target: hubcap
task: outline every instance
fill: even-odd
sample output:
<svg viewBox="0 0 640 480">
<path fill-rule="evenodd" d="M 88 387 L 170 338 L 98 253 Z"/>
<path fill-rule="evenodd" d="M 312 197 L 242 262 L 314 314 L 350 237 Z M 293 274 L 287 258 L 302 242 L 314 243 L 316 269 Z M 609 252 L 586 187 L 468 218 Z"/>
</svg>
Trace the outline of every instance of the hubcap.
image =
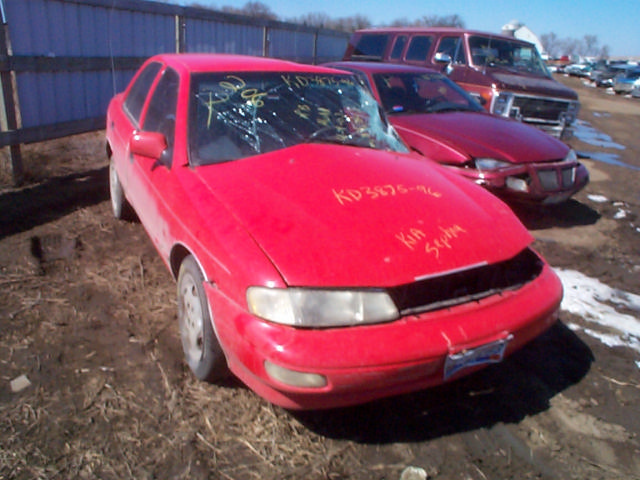
<svg viewBox="0 0 640 480">
<path fill-rule="evenodd" d="M 182 309 L 180 321 L 181 334 L 185 355 L 190 366 L 196 366 L 201 359 L 203 354 L 203 315 L 202 308 L 195 281 L 191 275 L 186 273 L 181 281 L 180 294 L 182 305 Z"/>
<path fill-rule="evenodd" d="M 109 168 L 110 176 L 110 195 L 112 207 L 115 213 L 117 211 L 118 205 L 117 195 L 119 194 L 118 187 L 119 187 L 118 182 L 119 182 L 116 171 L 115 167 L 112 161 Z"/>
</svg>

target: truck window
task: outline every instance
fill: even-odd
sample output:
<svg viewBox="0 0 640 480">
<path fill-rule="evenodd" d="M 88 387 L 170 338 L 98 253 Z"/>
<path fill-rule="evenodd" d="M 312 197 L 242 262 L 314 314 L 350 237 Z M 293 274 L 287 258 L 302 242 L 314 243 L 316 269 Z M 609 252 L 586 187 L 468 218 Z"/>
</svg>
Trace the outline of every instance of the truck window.
<svg viewBox="0 0 640 480">
<path fill-rule="evenodd" d="M 356 45 L 352 55 L 360 57 L 369 57 L 378 59 L 382 59 L 389 37 L 387 34 L 366 34 L 361 36 Z"/>
<path fill-rule="evenodd" d="M 400 60 L 403 51 L 407 40 L 407 36 L 402 35 L 396 37 L 391 54 L 390 55 L 390 59 L 395 60 Z"/>
<path fill-rule="evenodd" d="M 533 44 L 524 44 L 517 42 L 498 38 L 479 36 L 471 36 L 469 39 L 469 47 L 471 51 L 473 64 L 477 66 L 483 66 L 499 68 L 506 68 L 529 74 L 550 77 L 550 75 Z"/>
<path fill-rule="evenodd" d="M 426 61 L 432 42 L 433 38 L 429 36 L 415 36 L 411 38 L 408 50 L 406 56 L 406 60 L 411 61 Z"/>
<path fill-rule="evenodd" d="M 436 53 L 442 53 L 446 54 L 450 56 L 454 64 L 462 64 L 466 63 L 465 61 L 464 50 L 461 41 L 461 37 L 457 36 L 452 36 L 450 37 L 442 37 L 438 46 Z"/>
</svg>

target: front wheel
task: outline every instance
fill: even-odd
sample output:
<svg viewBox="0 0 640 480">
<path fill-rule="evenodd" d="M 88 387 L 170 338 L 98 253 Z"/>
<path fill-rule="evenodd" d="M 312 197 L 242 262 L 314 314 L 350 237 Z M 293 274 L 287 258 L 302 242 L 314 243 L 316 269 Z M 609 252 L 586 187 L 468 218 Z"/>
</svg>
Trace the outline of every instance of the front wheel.
<svg viewBox="0 0 640 480">
<path fill-rule="evenodd" d="M 213 329 L 211 316 L 204 288 L 204 278 L 198 265 L 191 255 L 184 259 L 180 267 L 177 285 L 178 317 L 181 339 L 186 362 L 196 377 L 201 380 L 215 381 L 225 378 L 228 374 L 226 359 Z"/>
</svg>

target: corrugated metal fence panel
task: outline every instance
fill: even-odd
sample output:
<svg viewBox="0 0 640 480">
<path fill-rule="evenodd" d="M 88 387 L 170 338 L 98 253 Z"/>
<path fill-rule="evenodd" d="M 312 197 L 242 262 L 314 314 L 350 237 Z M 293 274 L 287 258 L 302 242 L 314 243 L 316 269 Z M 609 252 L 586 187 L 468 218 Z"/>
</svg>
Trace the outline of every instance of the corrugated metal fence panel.
<svg viewBox="0 0 640 480">
<path fill-rule="evenodd" d="M 169 53 L 176 52 L 175 16 L 142 12 L 136 12 L 114 9 L 109 12 L 109 21 L 105 24 L 110 26 L 107 45 L 110 45 L 109 55 L 118 56 L 128 56 L 149 57 L 158 53 Z M 95 27 L 100 28 L 96 23 Z"/>
<path fill-rule="evenodd" d="M 211 19 L 201 19 L 188 17 L 184 19 L 185 31 L 185 42 L 184 51 L 191 53 L 231 53 L 262 56 L 263 50 L 263 27 L 245 24 L 227 23 Z"/>
<path fill-rule="evenodd" d="M 268 52 L 269 56 L 288 59 L 304 63 L 312 63 L 314 59 L 314 52 L 315 34 L 312 32 L 304 32 L 281 29 L 269 29 L 268 41 L 269 48 Z"/>
<path fill-rule="evenodd" d="M 319 34 L 317 44 L 316 63 L 320 63 L 338 60 L 342 58 L 346 49 L 348 37 L 335 35 Z"/>
<path fill-rule="evenodd" d="M 69 72 L 17 73 L 17 84 L 23 128 L 94 118 L 104 115 L 109 101 L 116 92 L 123 90 L 135 71 L 124 72 L 97 71 L 93 72 Z"/>
<path fill-rule="evenodd" d="M 265 55 L 311 63 L 339 59 L 346 46 L 348 36 L 339 32 L 321 31 L 297 25 L 256 19 L 202 9 L 141 0 L 0 0 L 4 4 L 11 50 L 9 57 L 1 58 L 4 74 L 12 71 L 16 78 L 19 126 L 0 132 L 0 146 L 56 137 L 57 132 L 77 132 L 99 127 L 109 101 L 114 94 L 124 89 L 143 59 L 158 53 L 181 51 L 190 52 L 232 53 L 261 56 Z"/>
<path fill-rule="evenodd" d="M 5 0 L 6 11 L 14 55 L 29 55 L 51 57 L 147 57 L 160 52 L 176 52 L 175 16 L 165 14 L 78 3 L 69 3 L 52 0 Z M 54 72 L 29 72 L 16 74 L 18 99 L 23 128 L 104 116 L 109 100 L 114 94 L 114 74 L 108 70 L 98 71 Z M 125 81 L 116 81 L 116 90 L 122 90 L 134 72 L 130 71 Z"/>
</svg>

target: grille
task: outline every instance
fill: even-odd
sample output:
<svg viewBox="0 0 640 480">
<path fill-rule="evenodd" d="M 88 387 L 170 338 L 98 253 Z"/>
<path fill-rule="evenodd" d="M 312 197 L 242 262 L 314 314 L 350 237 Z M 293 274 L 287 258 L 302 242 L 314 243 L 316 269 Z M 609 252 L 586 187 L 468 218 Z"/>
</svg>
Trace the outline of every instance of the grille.
<svg viewBox="0 0 640 480">
<path fill-rule="evenodd" d="M 569 107 L 569 102 L 563 101 L 540 98 L 516 96 L 513 101 L 513 106 L 519 113 L 525 121 L 529 119 L 534 120 L 543 120 L 547 121 L 560 122 L 561 118 L 561 114 L 566 113 Z"/>
<path fill-rule="evenodd" d="M 527 248 L 511 259 L 491 265 L 483 265 L 471 269 L 426 279 L 392 288 L 389 293 L 402 315 L 435 310 L 480 299 L 507 290 L 515 290 L 536 278 L 542 270 L 543 264 L 539 257 L 532 251 Z"/>
<path fill-rule="evenodd" d="M 546 191 L 554 191 L 560 189 L 560 188 L 565 189 L 572 187 L 575 181 L 575 167 L 568 167 L 563 169 L 557 169 L 539 170 L 537 173 L 542 188 Z"/>
</svg>

